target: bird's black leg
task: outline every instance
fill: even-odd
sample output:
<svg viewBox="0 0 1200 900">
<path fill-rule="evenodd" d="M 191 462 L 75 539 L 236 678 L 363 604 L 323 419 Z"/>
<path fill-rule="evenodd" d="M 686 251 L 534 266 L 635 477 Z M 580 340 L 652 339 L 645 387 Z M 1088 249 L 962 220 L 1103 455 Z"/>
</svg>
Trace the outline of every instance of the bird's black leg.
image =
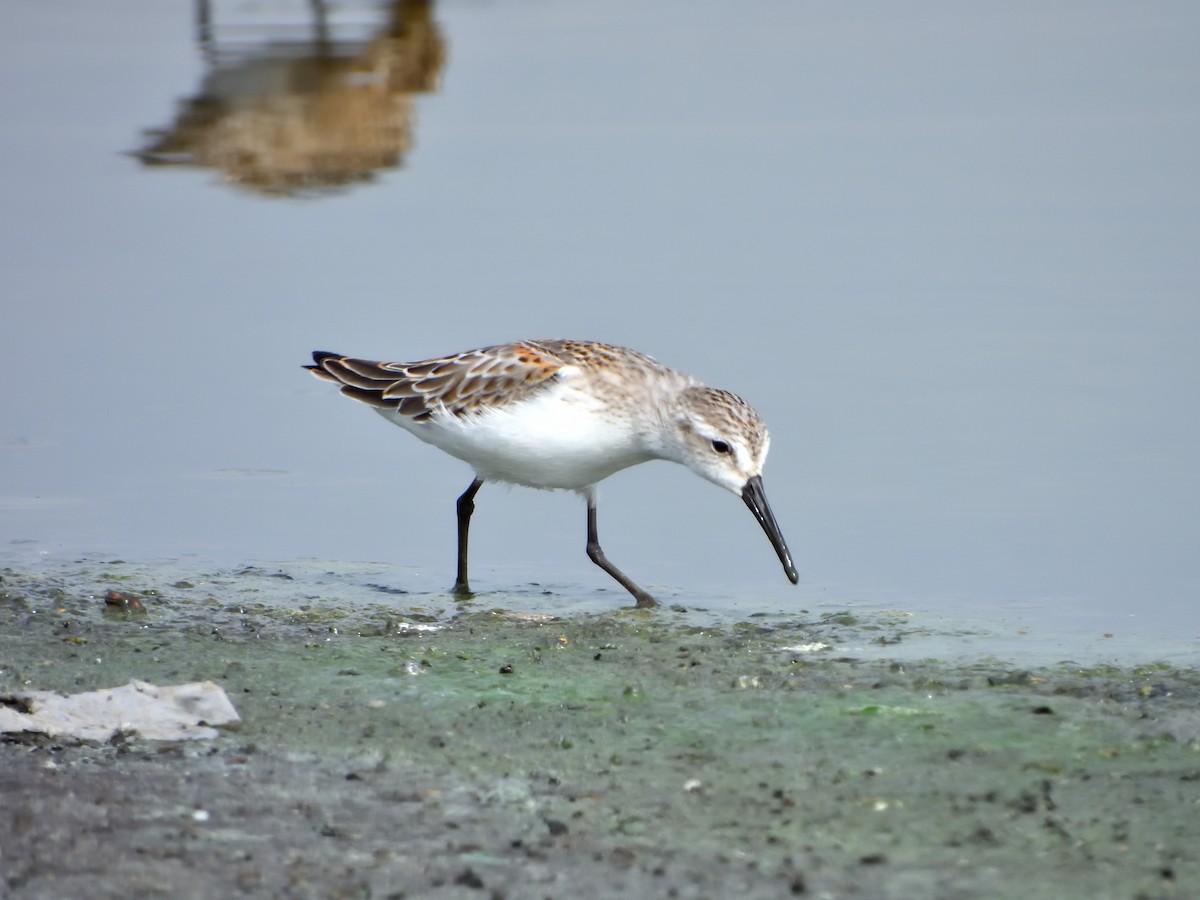
<svg viewBox="0 0 1200 900">
<path fill-rule="evenodd" d="M 609 561 L 602 550 L 598 539 L 595 497 L 590 492 L 587 498 L 587 554 L 592 561 L 610 575 L 635 597 L 637 608 L 652 608 L 658 605 L 651 595 L 636 584 Z"/>
<path fill-rule="evenodd" d="M 483 484 L 483 480 L 477 477 L 457 500 L 458 543 L 457 556 L 457 573 L 453 592 L 460 597 L 468 598 L 472 596 L 468 580 L 468 537 L 470 520 L 475 508 L 474 498 Z"/>
</svg>

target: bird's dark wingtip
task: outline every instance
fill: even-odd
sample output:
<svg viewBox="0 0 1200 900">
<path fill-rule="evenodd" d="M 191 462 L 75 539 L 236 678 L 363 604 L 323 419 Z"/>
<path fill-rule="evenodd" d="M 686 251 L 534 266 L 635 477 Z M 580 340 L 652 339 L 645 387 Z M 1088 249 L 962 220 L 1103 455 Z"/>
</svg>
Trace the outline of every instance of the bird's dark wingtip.
<svg viewBox="0 0 1200 900">
<path fill-rule="evenodd" d="M 319 378 L 336 383 L 342 383 L 327 371 L 323 364 L 324 360 L 331 358 L 338 359 L 342 358 L 340 354 L 337 354 L 326 351 L 313 351 L 312 356 L 315 364 L 302 366 L 302 368 Z"/>
<path fill-rule="evenodd" d="M 313 365 L 303 365 L 302 368 L 320 377 L 328 377 L 322 364 L 325 359 L 332 358 L 338 359 L 342 358 L 340 354 L 324 351 L 312 351 Z"/>
</svg>

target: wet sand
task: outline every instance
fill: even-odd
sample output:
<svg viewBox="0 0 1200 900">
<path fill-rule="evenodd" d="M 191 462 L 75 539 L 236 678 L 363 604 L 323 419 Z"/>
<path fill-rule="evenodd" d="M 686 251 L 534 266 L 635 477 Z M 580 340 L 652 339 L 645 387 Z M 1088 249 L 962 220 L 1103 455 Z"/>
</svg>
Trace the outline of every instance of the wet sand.
<svg viewBox="0 0 1200 900">
<path fill-rule="evenodd" d="M 104 745 L 69 745 L 43 738 L 9 736 L 0 746 L 0 893 L 14 897 L 548 897 L 1161 898 L 1200 894 L 1200 672 L 1183 665 L 1016 664 L 990 656 L 915 658 L 909 648 L 931 630 L 904 615 L 821 610 L 739 618 L 679 607 L 643 612 L 620 608 L 627 598 L 609 591 L 606 609 L 580 609 L 534 589 L 461 604 L 444 595 L 409 595 L 314 563 L 223 571 L 104 560 L 4 571 L 0 583 L 0 689 L 79 692 L 141 679 L 165 685 L 210 678 L 224 688 L 242 716 L 242 727 L 213 741 L 162 743 L 127 735 Z M 144 614 L 105 604 L 109 589 L 139 598 Z"/>
</svg>

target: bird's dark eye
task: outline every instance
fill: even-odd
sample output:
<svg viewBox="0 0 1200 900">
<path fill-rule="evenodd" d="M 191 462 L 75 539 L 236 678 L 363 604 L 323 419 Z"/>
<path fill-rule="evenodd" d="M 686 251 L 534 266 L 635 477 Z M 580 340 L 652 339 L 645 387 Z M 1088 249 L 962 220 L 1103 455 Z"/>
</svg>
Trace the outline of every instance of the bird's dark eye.
<svg viewBox="0 0 1200 900">
<path fill-rule="evenodd" d="M 712 447 L 715 452 L 719 454 L 728 454 L 731 448 L 728 443 L 720 440 L 712 440 Z"/>
</svg>

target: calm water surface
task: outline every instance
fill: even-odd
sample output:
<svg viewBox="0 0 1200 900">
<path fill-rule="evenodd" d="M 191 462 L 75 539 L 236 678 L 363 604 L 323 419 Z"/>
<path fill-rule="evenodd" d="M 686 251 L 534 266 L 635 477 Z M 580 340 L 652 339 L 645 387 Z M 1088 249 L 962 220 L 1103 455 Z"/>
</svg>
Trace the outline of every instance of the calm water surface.
<svg viewBox="0 0 1200 900">
<path fill-rule="evenodd" d="M 628 344 L 751 399 L 773 428 L 766 487 L 803 575 L 793 589 L 743 504 L 677 467 L 656 463 L 615 476 L 601 491 L 601 533 L 612 560 L 663 597 L 768 610 L 883 605 L 1064 630 L 1200 642 L 1196 562 L 1200 541 L 1200 253 L 1200 8 L 1191 3 L 1011 5 L 987 9 L 937 4 L 471 3 L 328 6 L 296 2 L 130 3 L 7 4 L 0 13 L 0 347 L 0 546 L 13 561 L 87 554 L 250 561 L 311 558 L 394 562 L 396 582 L 435 591 L 453 578 L 453 503 L 471 472 L 302 373 L 312 348 L 404 361 L 520 337 L 571 336 Z M 478 496 L 473 579 L 482 590 L 542 583 L 561 593 L 609 587 L 584 556 L 584 507 L 575 497 L 489 487 Z"/>
</svg>

